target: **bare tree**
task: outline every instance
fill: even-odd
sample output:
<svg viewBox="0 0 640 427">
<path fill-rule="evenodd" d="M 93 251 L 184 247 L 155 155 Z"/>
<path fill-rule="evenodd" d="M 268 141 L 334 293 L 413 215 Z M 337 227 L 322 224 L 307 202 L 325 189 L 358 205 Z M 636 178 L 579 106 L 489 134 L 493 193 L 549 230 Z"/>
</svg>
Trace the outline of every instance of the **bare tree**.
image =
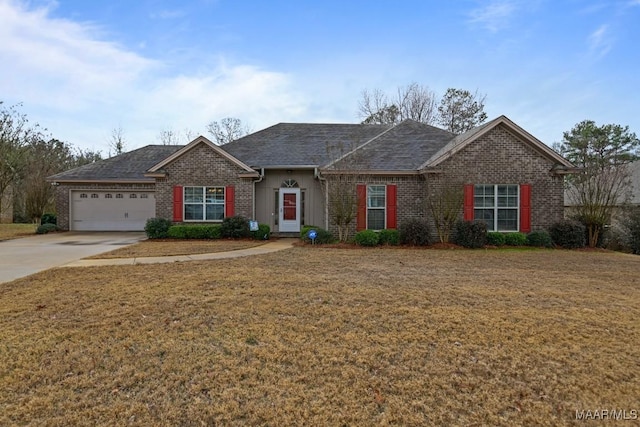
<svg viewBox="0 0 640 427">
<path fill-rule="evenodd" d="M 436 97 L 435 93 L 425 86 L 422 86 L 415 82 L 407 86 L 398 88 L 396 104 L 397 104 L 400 116 L 400 121 L 407 119 L 411 119 L 426 124 L 434 124 L 437 118 Z"/>
<path fill-rule="evenodd" d="M 186 128 L 183 130 L 183 134 L 186 141 L 189 142 L 196 138 L 197 135 L 190 129 Z"/>
<path fill-rule="evenodd" d="M 456 134 L 461 134 L 481 124 L 487 119 L 487 115 L 484 111 L 484 103 L 486 99 L 486 95 L 479 94 L 477 90 L 473 93 L 461 89 L 449 88 L 441 100 L 438 109 L 438 121 L 447 130 Z"/>
<path fill-rule="evenodd" d="M 398 123 L 400 114 L 397 106 L 390 101 L 388 96 L 379 89 L 375 89 L 372 91 L 365 90 L 362 91 L 358 107 L 360 117 L 363 119 L 362 124 L 394 124 Z"/>
<path fill-rule="evenodd" d="M 426 205 L 433 219 L 437 234 L 441 243 L 448 243 L 454 226 L 460 215 L 461 208 L 464 200 L 463 184 L 449 181 L 443 183 L 443 178 L 439 177 L 441 179 L 432 179 L 428 181 L 427 190 Z"/>
<path fill-rule="evenodd" d="M 357 184 L 365 184 L 370 180 L 370 176 L 366 172 L 360 152 L 354 150 L 357 144 L 346 147 L 341 142 L 334 145 L 327 145 L 327 151 L 332 162 L 322 172 L 325 179 L 321 182 L 328 204 L 328 213 L 330 222 L 337 227 L 339 240 L 343 242 L 347 241 L 353 224 L 357 217 L 358 198 L 357 191 Z"/>
<path fill-rule="evenodd" d="M 358 112 L 363 124 L 396 124 L 407 119 L 411 119 L 422 123 L 431 124 L 435 123 L 437 116 L 437 111 L 436 107 L 437 103 L 435 93 L 425 86 L 420 85 L 415 81 L 404 87 L 398 87 L 395 97 L 390 97 L 378 88 L 371 91 L 365 89 L 361 94 L 361 98 L 358 105 Z"/>
<path fill-rule="evenodd" d="M 211 135 L 217 145 L 223 145 L 245 136 L 251 132 L 250 128 L 242 123 L 242 121 L 237 118 L 227 117 L 220 120 L 220 122 L 214 121 L 211 122 L 206 126 L 207 130 Z"/>
<path fill-rule="evenodd" d="M 114 149 L 116 155 L 123 154 L 126 142 L 123 129 L 120 125 L 116 128 L 112 129 L 110 138 L 109 143 L 109 147 Z"/>
<path fill-rule="evenodd" d="M 73 162 L 73 153 L 68 145 L 56 139 L 44 140 L 37 137 L 28 142 L 28 164 L 21 186 L 24 198 L 24 212 L 28 218 L 35 222 L 39 223 L 42 216 L 45 212 L 54 210 L 54 188 L 45 179 L 49 176 L 67 169 Z"/>
<path fill-rule="evenodd" d="M 170 129 L 164 129 L 166 130 L 161 130 L 158 136 L 159 141 L 163 145 L 180 145 L 180 139 L 178 135 L 174 130 Z"/>
</svg>

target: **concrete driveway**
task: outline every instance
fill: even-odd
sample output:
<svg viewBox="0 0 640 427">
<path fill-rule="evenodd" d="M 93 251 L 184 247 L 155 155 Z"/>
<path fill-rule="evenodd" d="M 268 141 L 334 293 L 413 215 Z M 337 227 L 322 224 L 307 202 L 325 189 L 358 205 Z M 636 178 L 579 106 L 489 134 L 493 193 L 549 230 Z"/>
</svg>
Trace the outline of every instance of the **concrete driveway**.
<svg viewBox="0 0 640 427">
<path fill-rule="evenodd" d="M 146 238 L 145 233 L 141 232 L 64 232 L 33 236 L 5 241 L 0 241 L 0 283 L 6 282 L 51 268 L 61 266 L 80 259 L 86 257 L 106 252 L 136 243 Z"/>
</svg>

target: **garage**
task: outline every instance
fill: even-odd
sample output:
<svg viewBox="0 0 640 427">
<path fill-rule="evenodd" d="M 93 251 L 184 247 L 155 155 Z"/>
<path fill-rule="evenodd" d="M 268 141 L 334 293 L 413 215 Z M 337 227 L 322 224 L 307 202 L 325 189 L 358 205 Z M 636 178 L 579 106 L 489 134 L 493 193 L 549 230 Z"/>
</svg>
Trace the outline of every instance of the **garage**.
<svg viewBox="0 0 640 427">
<path fill-rule="evenodd" d="M 136 191 L 110 191 L 82 190 L 71 192 L 71 214 L 70 229 L 80 231 L 143 231 L 147 220 L 155 216 L 155 196 L 154 192 Z"/>
</svg>

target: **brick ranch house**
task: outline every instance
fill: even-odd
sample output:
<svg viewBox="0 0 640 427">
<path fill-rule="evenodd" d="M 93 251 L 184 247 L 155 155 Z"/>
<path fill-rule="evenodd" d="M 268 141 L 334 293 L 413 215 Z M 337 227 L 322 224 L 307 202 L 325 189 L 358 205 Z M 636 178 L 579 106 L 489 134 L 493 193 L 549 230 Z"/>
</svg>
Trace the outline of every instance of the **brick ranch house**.
<svg viewBox="0 0 640 427">
<path fill-rule="evenodd" d="M 394 125 L 334 124 L 301 124 L 281 123 L 249 135 L 221 147 L 201 136 L 184 146 L 165 146 L 151 145 L 111 158 L 51 176 L 49 180 L 56 186 L 58 225 L 64 230 L 142 230 L 148 217 L 161 217 L 184 223 L 220 222 L 226 216 L 240 215 L 268 224 L 275 233 L 297 233 L 304 224 L 320 226 L 336 232 L 336 226 L 332 224 L 331 189 L 344 174 L 355 174 L 362 179 L 353 183 L 353 191 L 357 197 L 357 214 L 350 230 L 395 228 L 408 218 L 430 218 L 424 201 L 432 193 L 449 188 L 460 188 L 465 196 L 459 212 L 464 219 L 486 221 L 490 230 L 527 232 L 546 228 L 563 218 L 563 176 L 574 166 L 505 116 L 500 117 L 460 135 L 410 120 Z"/>
</svg>

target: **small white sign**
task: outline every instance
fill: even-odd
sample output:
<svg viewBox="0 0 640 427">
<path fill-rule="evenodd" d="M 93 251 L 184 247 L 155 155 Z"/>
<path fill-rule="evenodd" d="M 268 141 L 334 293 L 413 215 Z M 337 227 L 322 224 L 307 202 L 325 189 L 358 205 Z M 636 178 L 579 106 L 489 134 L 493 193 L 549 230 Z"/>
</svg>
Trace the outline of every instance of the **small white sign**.
<svg viewBox="0 0 640 427">
<path fill-rule="evenodd" d="M 249 223 L 250 231 L 258 231 L 259 229 L 258 221 L 250 220 Z"/>
</svg>

